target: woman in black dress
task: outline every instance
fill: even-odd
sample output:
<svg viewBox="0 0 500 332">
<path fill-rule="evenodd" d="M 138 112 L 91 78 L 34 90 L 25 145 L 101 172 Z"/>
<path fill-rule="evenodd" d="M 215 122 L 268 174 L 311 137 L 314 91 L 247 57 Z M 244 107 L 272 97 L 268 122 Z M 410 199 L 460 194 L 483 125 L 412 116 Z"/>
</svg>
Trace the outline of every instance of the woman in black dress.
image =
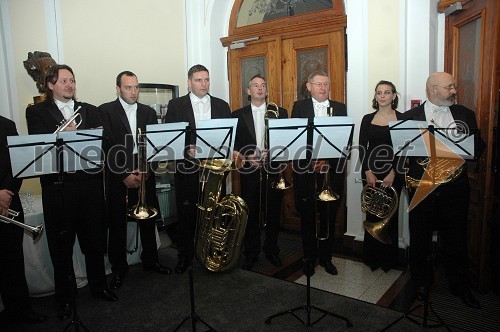
<svg viewBox="0 0 500 332">
<path fill-rule="evenodd" d="M 398 105 L 398 93 L 393 83 L 388 81 L 380 81 L 376 86 L 372 106 L 376 111 L 364 116 L 361 123 L 359 139 L 360 148 L 366 153 L 360 153 L 362 165 L 362 176 L 368 186 L 375 186 L 376 180 L 383 180 L 383 186 L 389 187 L 393 186 L 399 194 L 403 183 L 396 173 L 396 163 L 393 156 L 392 144 L 389 130 L 388 122 L 399 120 L 402 114 L 396 110 Z M 374 238 L 370 233 L 365 230 L 363 249 L 363 260 L 373 271 L 380 267 L 386 272 L 395 266 L 397 262 L 398 242 L 398 211 L 395 211 L 386 229 L 391 239 L 392 244 L 386 244 Z M 366 212 L 366 221 L 375 222 L 382 220 L 372 214 Z"/>
</svg>

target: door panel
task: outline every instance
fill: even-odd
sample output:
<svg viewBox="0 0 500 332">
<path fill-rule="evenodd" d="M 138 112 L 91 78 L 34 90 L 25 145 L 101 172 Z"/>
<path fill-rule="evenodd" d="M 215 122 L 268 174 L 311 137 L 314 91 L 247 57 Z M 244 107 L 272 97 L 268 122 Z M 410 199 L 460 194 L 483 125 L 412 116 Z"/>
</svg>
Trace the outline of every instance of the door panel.
<svg viewBox="0 0 500 332">
<path fill-rule="evenodd" d="M 445 71 L 452 73 L 457 80 L 458 103 L 466 106 L 475 111 L 482 138 L 486 141 L 486 148 L 483 152 L 478 162 L 469 163 L 468 168 L 471 187 L 471 199 L 469 216 L 468 235 L 469 253 L 471 264 L 470 268 L 472 273 L 474 283 L 480 288 L 486 288 L 489 282 L 488 268 L 489 244 L 489 224 L 492 214 L 493 188 L 492 156 L 494 143 L 493 131 L 495 124 L 494 105 L 498 105 L 498 95 L 490 93 L 499 87 L 498 77 L 494 75 L 498 67 L 498 44 L 489 41 L 498 40 L 498 14 L 500 6 L 497 0 L 476 0 L 463 3 L 463 10 L 446 17 L 445 44 Z"/>
<path fill-rule="evenodd" d="M 334 31 L 310 34 L 301 33 L 273 38 L 269 38 L 247 43 L 244 48 L 229 50 L 229 62 L 231 108 L 235 110 L 247 104 L 246 95 L 246 85 L 251 77 L 257 73 L 264 74 L 267 80 L 269 94 L 268 101 L 273 102 L 287 109 L 290 116 L 294 101 L 307 97 L 305 83 L 309 74 L 313 71 L 321 69 L 330 74 L 332 86 L 331 99 L 345 102 L 345 61 L 344 28 L 334 30 Z M 300 230 L 300 217 L 294 206 L 293 189 L 284 191 L 282 222 L 284 228 L 296 231 Z M 338 224 L 336 234 L 345 234 L 345 209 L 339 209 Z M 238 175 L 233 172 L 233 191 L 239 194 L 239 182 Z M 285 172 L 286 179 L 291 182 L 292 174 L 291 166 Z"/>
<path fill-rule="evenodd" d="M 345 73 L 344 34 L 342 29 L 336 31 L 319 35 L 290 38 L 283 40 L 282 54 L 283 88 L 283 105 L 291 115 L 294 101 L 309 97 L 305 84 L 310 73 L 317 70 L 322 70 L 328 73 L 331 79 L 332 87 L 329 98 L 343 102 L 345 99 Z M 288 190 L 284 196 L 283 224 L 287 229 L 300 230 L 300 218 L 298 213 L 295 208 L 293 196 L 293 190 Z M 335 234 L 340 235 L 345 233 L 345 209 L 338 209 L 339 213 L 337 219 Z M 286 176 L 289 180 L 292 176 L 292 171 L 288 167 Z M 344 198 L 342 199 L 341 206 L 345 206 Z"/>
</svg>

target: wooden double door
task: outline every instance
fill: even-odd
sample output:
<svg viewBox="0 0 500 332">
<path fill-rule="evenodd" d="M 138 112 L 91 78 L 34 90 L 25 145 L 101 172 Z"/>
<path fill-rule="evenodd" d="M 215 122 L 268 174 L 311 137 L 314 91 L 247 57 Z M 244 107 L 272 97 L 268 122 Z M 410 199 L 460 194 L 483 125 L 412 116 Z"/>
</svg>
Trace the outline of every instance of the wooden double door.
<svg viewBox="0 0 500 332">
<path fill-rule="evenodd" d="M 306 32 L 269 37 L 265 37 L 246 44 L 244 48 L 230 49 L 228 53 L 231 109 L 235 110 L 249 104 L 246 89 L 251 78 L 256 74 L 260 74 L 266 77 L 268 92 L 268 102 L 273 102 L 287 109 L 290 117 L 294 101 L 308 97 L 306 86 L 307 78 L 310 73 L 317 70 L 323 70 L 329 74 L 331 82 L 330 98 L 336 100 L 345 102 L 345 29 L 342 27 L 319 33 L 317 29 L 313 34 Z M 284 191 L 284 203 L 282 207 L 282 222 L 285 229 L 300 230 L 300 220 L 294 206 L 293 189 L 289 189 Z M 233 183 L 235 191 L 238 192 L 239 185 L 237 174 L 233 174 Z M 293 175 L 289 166 L 285 172 L 285 176 L 290 182 Z M 344 223 L 340 222 L 338 227 L 342 230 Z M 336 232 L 336 234 L 343 234 L 343 232 Z"/>
</svg>

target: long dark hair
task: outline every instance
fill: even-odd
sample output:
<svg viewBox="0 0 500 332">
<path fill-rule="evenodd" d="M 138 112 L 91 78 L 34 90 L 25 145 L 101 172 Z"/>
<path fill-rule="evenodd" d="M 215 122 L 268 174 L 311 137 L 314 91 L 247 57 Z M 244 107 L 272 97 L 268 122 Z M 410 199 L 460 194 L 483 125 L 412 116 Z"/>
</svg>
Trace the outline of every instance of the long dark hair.
<svg viewBox="0 0 500 332">
<path fill-rule="evenodd" d="M 57 82 L 59 74 L 59 71 L 65 69 L 69 71 L 73 76 L 74 79 L 75 77 L 72 68 L 67 65 L 63 64 L 58 64 L 52 66 L 48 68 L 45 74 L 44 85 L 46 95 L 46 99 L 45 100 L 50 103 L 54 103 L 53 90 L 49 89 L 48 84 L 50 83 L 54 85 Z M 73 99 L 76 99 L 74 95 Z"/>
<path fill-rule="evenodd" d="M 391 102 L 391 108 L 396 111 L 398 104 L 399 100 L 398 93 L 395 86 L 392 82 L 383 80 L 382 80 L 377 83 L 377 84 L 375 88 L 374 99 L 373 97 L 372 104 L 372 108 L 378 110 L 379 110 L 379 105 L 376 99 L 376 95 L 377 89 L 379 85 L 387 85 L 391 86 L 392 93 L 396 94 L 396 95 L 395 99 Z"/>
</svg>

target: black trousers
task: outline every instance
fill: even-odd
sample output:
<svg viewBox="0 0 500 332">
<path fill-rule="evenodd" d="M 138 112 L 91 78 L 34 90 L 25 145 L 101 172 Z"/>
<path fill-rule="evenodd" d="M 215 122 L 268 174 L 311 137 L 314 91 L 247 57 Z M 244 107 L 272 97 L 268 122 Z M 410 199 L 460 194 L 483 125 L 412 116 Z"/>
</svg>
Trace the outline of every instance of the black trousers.
<svg viewBox="0 0 500 332">
<path fill-rule="evenodd" d="M 5 316 L 10 318 L 14 317 L 22 312 L 30 309 L 30 303 L 29 292 L 25 276 L 23 249 L 22 245 L 24 233 L 23 229 L 17 226 L 0 222 L 0 293 L 3 303 Z M 17 217 L 16 220 L 22 222 L 21 218 Z"/>
<path fill-rule="evenodd" d="M 84 180 L 64 182 L 60 185 L 45 183 L 42 187 L 42 201 L 44 213 L 45 228 L 51 260 L 54 267 L 55 292 L 56 300 L 59 304 L 70 302 L 72 294 L 72 289 L 76 289 L 76 285 L 72 259 L 75 237 L 78 236 L 80 247 L 85 256 L 86 267 L 89 286 L 92 292 L 98 292 L 103 290 L 106 284 L 104 261 L 105 244 L 104 207 L 104 200 L 103 183 L 101 178 L 93 178 Z"/>
<path fill-rule="evenodd" d="M 262 248 L 266 255 L 278 255 L 280 250 L 278 246 L 278 239 L 280 228 L 280 223 L 282 199 L 282 190 L 272 189 L 272 183 L 278 180 L 278 174 L 269 174 L 266 178 L 266 172 L 262 171 L 262 183 L 260 171 L 255 169 L 250 173 L 240 173 L 241 196 L 248 206 L 249 212 L 244 238 L 244 256 L 251 258 L 257 258 L 261 250 L 261 220 L 260 213 L 266 213 L 265 240 Z M 263 204 L 261 205 L 261 198 Z"/>
<path fill-rule="evenodd" d="M 176 204 L 178 220 L 177 225 L 177 241 L 178 255 L 180 260 L 187 260 L 191 261 L 194 256 L 194 241 L 196 229 L 196 225 L 198 210 L 197 206 L 199 198 L 199 193 L 200 187 L 199 180 L 200 172 L 195 172 L 191 174 L 185 174 L 178 171 L 174 176 L 175 189 L 176 193 Z"/>
<path fill-rule="evenodd" d="M 471 286 L 468 271 L 467 230 L 469 206 L 469 186 L 467 176 L 463 176 L 452 183 L 440 186 L 429 195 L 413 209 L 409 212 L 410 240 L 410 270 L 413 279 L 420 285 L 429 285 L 433 280 L 433 276 L 428 274 L 431 270 L 428 265 L 428 258 L 432 251 L 432 237 L 434 229 L 438 231 L 438 247 L 441 255 L 446 277 L 451 288 L 466 287 Z"/>
<path fill-rule="evenodd" d="M 124 275 L 128 271 L 127 254 L 127 229 L 128 225 L 127 210 L 127 192 L 128 194 L 128 201 L 130 206 L 137 204 L 138 200 L 138 189 L 127 189 L 120 177 L 110 174 L 107 192 L 108 228 L 108 258 L 112 266 L 112 272 Z M 144 220 L 138 221 L 142 248 L 141 259 L 143 265 L 152 265 L 158 262 L 158 255 L 155 230 L 156 226 L 153 219 Z M 146 201 L 149 206 L 154 207 L 158 209 L 159 204 L 156 196 L 155 177 L 151 175 L 146 182 Z"/>
<path fill-rule="evenodd" d="M 301 216 L 301 231 L 304 256 L 310 259 L 314 262 L 318 257 L 320 261 L 331 261 L 335 232 L 335 225 L 336 215 L 340 199 L 332 202 L 324 202 L 316 200 L 315 193 L 321 190 L 324 178 L 323 174 L 313 173 L 307 173 L 303 174 L 295 174 L 294 181 L 298 186 L 296 193 L 296 204 Z M 317 236 L 316 218 L 319 212 L 320 223 L 321 227 L 318 228 L 320 234 L 328 234 L 327 238 L 320 241 Z M 336 188 L 334 185 L 333 191 L 341 190 L 343 188 Z M 328 228 L 328 233 L 325 229 Z"/>
</svg>

